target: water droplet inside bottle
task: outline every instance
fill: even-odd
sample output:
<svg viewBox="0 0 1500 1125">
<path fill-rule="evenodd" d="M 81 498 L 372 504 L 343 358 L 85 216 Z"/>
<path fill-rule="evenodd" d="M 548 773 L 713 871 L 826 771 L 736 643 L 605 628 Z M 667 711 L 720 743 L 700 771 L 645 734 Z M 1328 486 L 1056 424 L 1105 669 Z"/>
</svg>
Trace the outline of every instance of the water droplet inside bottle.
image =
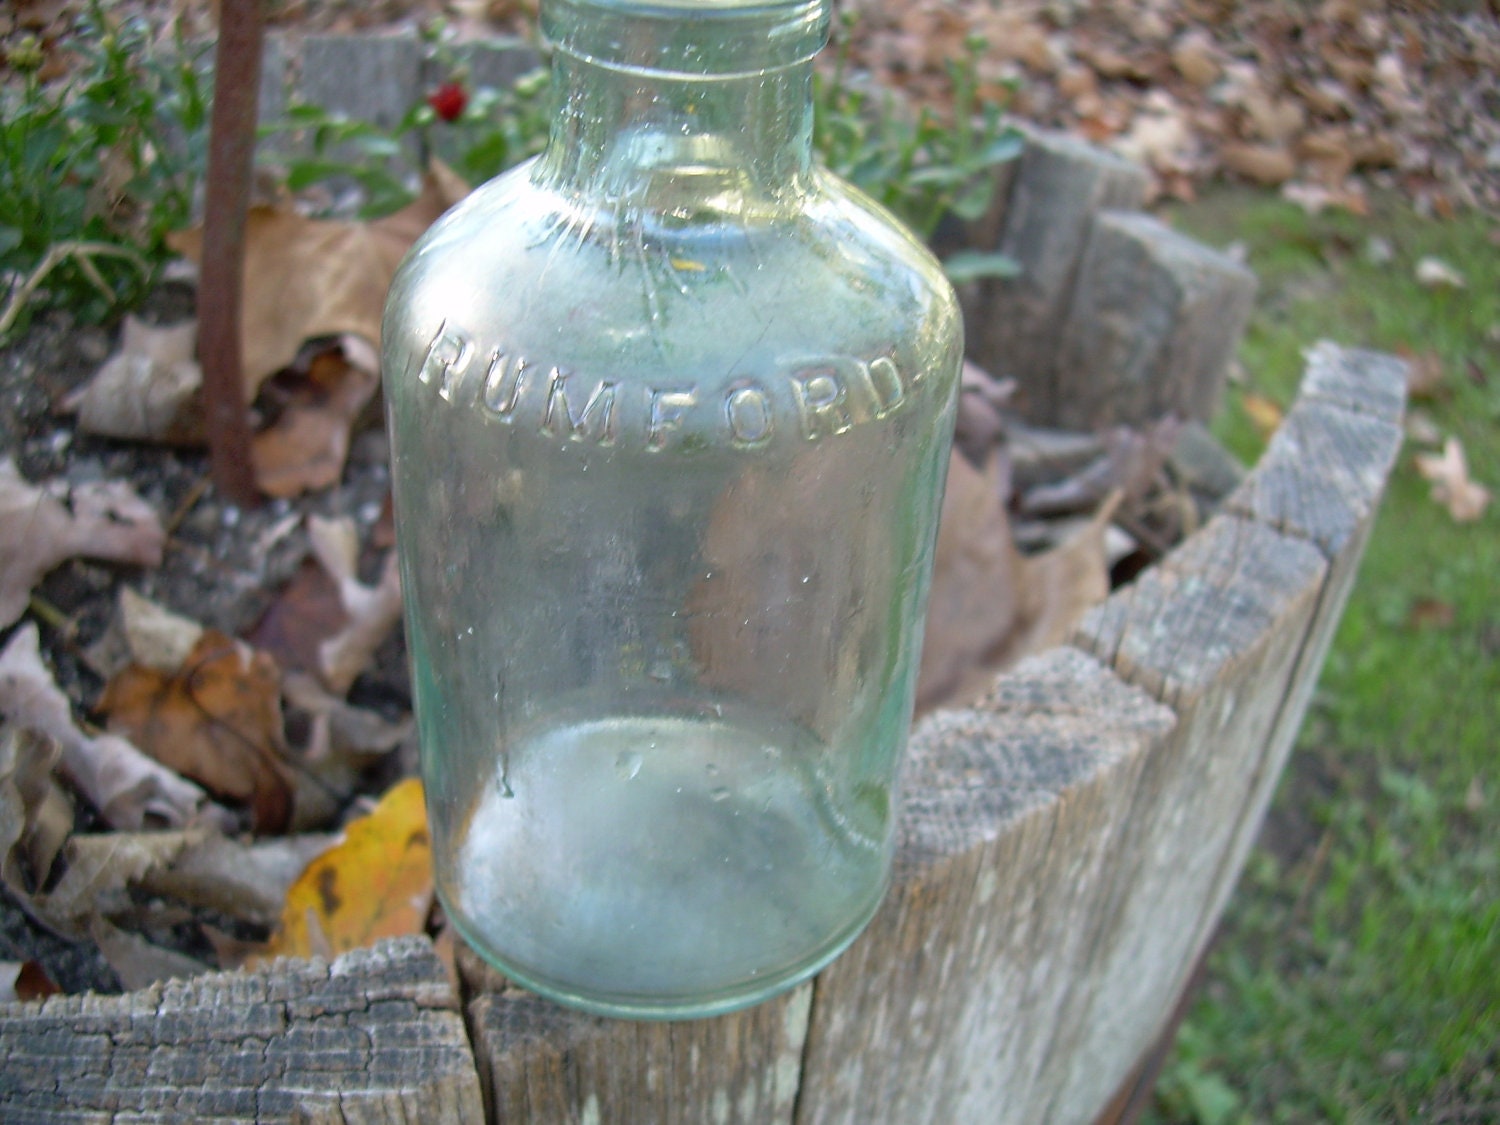
<svg viewBox="0 0 1500 1125">
<path fill-rule="evenodd" d="M 716 776 L 719 772 L 719 767 L 714 763 L 708 763 L 705 767 L 707 774 L 711 776 Z"/>
<path fill-rule="evenodd" d="M 670 661 L 666 659 L 658 659 L 651 664 L 648 673 L 651 678 L 659 682 L 669 682 L 673 677 L 673 667 Z"/>
<path fill-rule="evenodd" d="M 722 802 L 726 800 L 730 797 L 731 793 L 729 788 L 725 786 L 719 786 L 712 789 L 709 794 L 712 801 L 716 802 Z"/>
<path fill-rule="evenodd" d="M 633 779 L 638 775 L 642 767 L 643 761 L 642 756 L 636 751 L 623 751 L 617 757 L 615 763 L 616 772 L 625 780 Z"/>
</svg>

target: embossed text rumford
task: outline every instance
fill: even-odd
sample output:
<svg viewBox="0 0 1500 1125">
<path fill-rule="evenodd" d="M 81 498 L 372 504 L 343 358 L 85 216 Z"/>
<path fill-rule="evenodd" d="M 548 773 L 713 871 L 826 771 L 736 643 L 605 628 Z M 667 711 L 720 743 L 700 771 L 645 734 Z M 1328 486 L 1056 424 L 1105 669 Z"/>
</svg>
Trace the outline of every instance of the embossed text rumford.
<svg viewBox="0 0 1500 1125">
<path fill-rule="evenodd" d="M 846 433 L 858 425 L 890 416 L 907 402 L 917 376 L 907 377 L 887 355 L 867 358 L 844 356 L 797 357 L 775 375 L 738 377 L 721 389 L 706 392 L 693 383 L 631 385 L 535 360 L 499 344 L 479 340 L 462 328 L 444 321 L 411 363 L 419 382 L 434 389 L 441 400 L 500 423 L 523 425 L 544 436 L 607 447 L 625 443 L 654 452 L 677 448 L 685 435 L 693 432 L 747 451 L 762 447 L 783 431 L 814 441 Z"/>
</svg>

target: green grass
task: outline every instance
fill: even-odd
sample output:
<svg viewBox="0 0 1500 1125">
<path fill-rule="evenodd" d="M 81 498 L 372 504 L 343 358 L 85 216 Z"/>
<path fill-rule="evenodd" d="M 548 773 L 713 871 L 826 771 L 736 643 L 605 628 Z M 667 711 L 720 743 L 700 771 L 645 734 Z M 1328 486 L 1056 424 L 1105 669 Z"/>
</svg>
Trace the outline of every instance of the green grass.
<svg viewBox="0 0 1500 1125">
<path fill-rule="evenodd" d="M 1410 440 L 1393 475 L 1364 563 L 1268 827 L 1230 907 L 1205 987 L 1186 1022 L 1157 1090 L 1156 1120 L 1189 1122 L 1500 1121 L 1500 841 L 1495 826 L 1500 804 L 1500 502 L 1475 523 L 1456 524 L 1415 470 Z M 1213 245 L 1241 241 L 1262 284 L 1257 313 L 1240 355 L 1246 379 L 1232 390 L 1217 429 L 1225 444 L 1252 460 L 1263 443 L 1243 406 L 1249 394 L 1289 405 L 1301 373 L 1301 350 L 1320 337 L 1390 351 L 1437 354 L 1446 374 L 1439 396 L 1413 405 L 1465 445 L 1473 477 L 1500 494 L 1500 252 L 1494 222 L 1477 216 L 1425 221 L 1396 201 L 1381 201 L 1370 216 L 1312 215 L 1261 195 L 1223 191 L 1172 216 L 1178 227 Z M 1417 261 L 1436 255 L 1467 277 L 1464 291 L 1428 291 L 1414 280 Z M 1380 264 L 1368 253 L 1371 238 L 1384 239 L 1394 255 Z"/>
</svg>

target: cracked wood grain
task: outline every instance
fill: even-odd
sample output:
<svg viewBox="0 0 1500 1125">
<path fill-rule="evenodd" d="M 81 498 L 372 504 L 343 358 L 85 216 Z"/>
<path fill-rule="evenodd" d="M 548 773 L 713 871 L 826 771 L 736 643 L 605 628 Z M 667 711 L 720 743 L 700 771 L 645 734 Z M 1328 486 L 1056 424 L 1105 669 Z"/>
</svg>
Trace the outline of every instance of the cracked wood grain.
<svg viewBox="0 0 1500 1125">
<path fill-rule="evenodd" d="M 469 1022 L 494 1121 L 594 1125 L 603 1122 L 650 1122 L 654 1125 L 773 1125 L 792 1122 L 812 988 L 806 984 L 758 1007 L 710 1019 L 673 1022 L 636 1022 L 603 1019 L 573 1012 L 521 991 L 479 996 L 469 1005 Z"/>
<path fill-rule="evenodd" d="M 1035 1112 L 1058 1077 L 1050 1041 L 1056 1015 L 1070 992 L 1086 988 L 1090 920 L 1111 884 L 1113 826 L 1123 815 L 1142 760 L 1172 729 L 1171 713 L 1079 651 L 1058 648 L 1001 677 L 978 707 L 935 714 L 918 726 L 910 752 L 901 844 L 891 893 L 865 934 L 818 979 L 797 1123 L 1024 1122 L 1042 1120 Z"/>
<path fill-rule="evenodd" d="M 202 1118 L 222 1122 L 315 1122 L 466 1125 L 484 1120 L 479 1085 L 455 998 L 439 961 L 424 939 L 408 939 L 349 954 L 331 963 L 282 960 L 258 972 L 217 974 L 161 984 L 121 996 L 56 997 L 34 1004 L 0 1004 L 0 1120 L 21 1124 L 68 1121 L 166 1123 Z"/>
</svg>

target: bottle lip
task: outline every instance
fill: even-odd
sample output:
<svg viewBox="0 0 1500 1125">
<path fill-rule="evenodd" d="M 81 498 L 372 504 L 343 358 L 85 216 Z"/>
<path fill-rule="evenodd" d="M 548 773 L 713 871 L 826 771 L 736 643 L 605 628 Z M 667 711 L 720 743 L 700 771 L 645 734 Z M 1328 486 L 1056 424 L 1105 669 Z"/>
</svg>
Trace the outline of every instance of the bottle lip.
<svg viewBox="0 0 1500 1125">
<path fill-rule="evenodd" d="M 702 78 L 722 78 L 780 69 L 809 61 L 828 41 L 830 0 L 541 0 L 541 28 L 556 50 L 613 69 Z"/>
</svg>

